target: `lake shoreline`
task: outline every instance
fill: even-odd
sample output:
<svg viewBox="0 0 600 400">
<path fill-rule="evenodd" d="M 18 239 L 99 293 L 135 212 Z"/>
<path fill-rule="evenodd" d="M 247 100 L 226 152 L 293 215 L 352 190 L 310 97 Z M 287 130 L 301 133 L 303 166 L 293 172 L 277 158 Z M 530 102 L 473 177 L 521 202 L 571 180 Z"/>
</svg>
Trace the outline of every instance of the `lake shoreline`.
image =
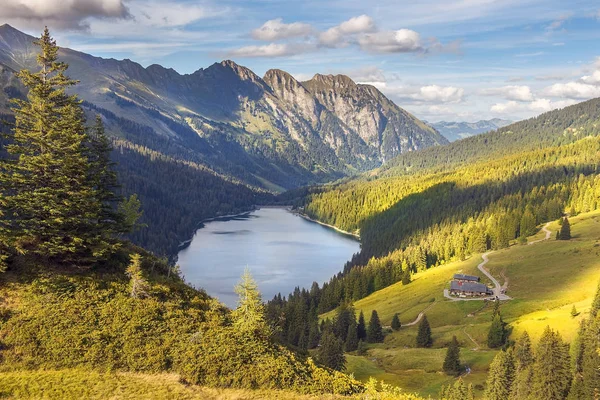
<svg viewBox="0 0 600 400">
<path fill-rule="evenodd" d="M 359 241 L 360 241 L 360 235 L 350 232 L 341 229 L 335 226 L 320 221 L 312 218 L 305 214 L 299 211 L 295 211 L 290 208 L 290 212 L 308 221 L 319 224 L 320 225 L 331 229 L 337 232 L 345 235 L 350 236 Z"/>
</svg>

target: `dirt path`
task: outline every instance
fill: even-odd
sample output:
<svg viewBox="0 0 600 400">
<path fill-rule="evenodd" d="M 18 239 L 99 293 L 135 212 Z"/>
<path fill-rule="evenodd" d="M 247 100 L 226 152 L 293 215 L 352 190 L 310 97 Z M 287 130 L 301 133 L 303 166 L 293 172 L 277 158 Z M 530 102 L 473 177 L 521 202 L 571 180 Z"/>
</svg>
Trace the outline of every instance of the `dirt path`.
<svg viewBox="0 0 600 400">
<path fill-rule="evenodd" d="M 550 222 L 547 222 L 542 228 L 546 235 L 545 238 L 533 241 L 528 243 L 528 245 L 530 245 L 541 242 L 547 240 L 549 240 L 552 234 L 552 233 L 548 228 L 548 227 L 550 224 Z"/>
<path fill-rule="evenodd" d="M 415 320 L 409 323 L 402 324 L 401 326 L 404 327 L 413 326 L 420 322 L 426 311 L 432 307 L 435 303 L 436 302 L 434 302 L 429 305 L 422 311 L 420 312 Z"/>
<path fill-rule="evenodd" d="M 479 350 L 480 346 L 479 345 L 470 334 L 466 331 L 466 327 L 462 329 L 464 330 L 463 331 L 468 338 L 473 342 L 475 346 L 476 347 L 471 350 L 475 351 Z"/>
</svg>

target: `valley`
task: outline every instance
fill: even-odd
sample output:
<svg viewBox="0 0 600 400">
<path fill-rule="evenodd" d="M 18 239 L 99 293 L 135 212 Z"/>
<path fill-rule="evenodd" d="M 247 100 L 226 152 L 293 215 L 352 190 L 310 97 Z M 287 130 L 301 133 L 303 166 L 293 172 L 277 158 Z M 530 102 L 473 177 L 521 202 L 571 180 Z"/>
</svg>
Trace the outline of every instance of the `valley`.
<svg viewBox="0 0 600 400">
<path fill-rule="evenodd" d="M 146 67 L 132 61 L 101 58 L 57 46 L 47 27 L 38 40 L 8 25 L 0 25 L 0 111 L 4 120 L 0 142 L 0 398 L 147 398 L 424 400 L 594 400 L 600 389 L 600 97 L 572 104 L 514 123 L 495 118 L 471 126 L 440 122 L 446 129 L 470 129 L 475 136 L 449 141 L 440 132 L 394 103 L 380 91 L 383 82 L 359 83 L 343 74 L 294 75 L 272 67 L 261 76 L 229 59 L 185 75 L 154 63 Z M 365 14 L 313 38 L 335 49 L 364 44 L 379 30 L 352 31 L 369 18 Z M 408 86 L 389 91 L 397 98 L 414 99 L 417 108 L 441 87 L 432 84 L 416 92 Z M 461 102 L 462 90 L 449 87 L 442 91 L 451 104 Z M 349 30 L 359 35 L 356 43 L 331 41 Z M 534 97 L 528 90 L 516 87 L 521 99 Z M 490 96 L 503 90 L 488 89 L 478 95 Z M 398 38 L 411 32 L 399 31 L 389 37 Z"/>
</svg>

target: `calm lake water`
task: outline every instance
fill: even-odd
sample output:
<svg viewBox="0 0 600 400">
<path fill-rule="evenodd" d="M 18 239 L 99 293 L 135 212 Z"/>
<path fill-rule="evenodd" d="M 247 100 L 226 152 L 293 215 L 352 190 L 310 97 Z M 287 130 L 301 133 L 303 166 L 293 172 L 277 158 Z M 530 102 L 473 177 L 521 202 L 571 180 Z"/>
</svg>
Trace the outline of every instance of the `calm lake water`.
<svg viewBox="0 0 600 400">
<path fill-rule="evenodd" d="M 263 208 L 243 216 L 221 219 L 205 223 L 203 228 L 199 229 L 188 247 L 180 251 L 178 263 L 187 282 L 205 289 L 210 295 L 218 297 L 221 301 L 231 307 L 236 305 L 237 298 L 233 289 L 247 265 L 258 283 L 264 300 L 269 300 L 278 293 L 287 296 L 296 286 L 309 288 L 314 280 L 321 284 L 343 269 L 343 265 L 359 250 L 359 242 L 350 237 L 297 216 L 282 208 Z"/>
</svg>

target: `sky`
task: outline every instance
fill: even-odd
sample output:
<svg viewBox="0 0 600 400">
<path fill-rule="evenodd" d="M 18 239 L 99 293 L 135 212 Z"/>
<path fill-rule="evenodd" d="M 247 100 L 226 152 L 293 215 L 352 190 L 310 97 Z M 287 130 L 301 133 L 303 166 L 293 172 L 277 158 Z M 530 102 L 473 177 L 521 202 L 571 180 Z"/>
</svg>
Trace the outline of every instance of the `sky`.
<svg viewBox="0 0 600 400">
<path fill-rule="evenodd" d="M 261 76 L 270 68 L 283 69 L 303 81 L 317 74 L 346 74 L 357 82 L 373 84 L 397 104 L 422 119 L 430 121 L 475 121 L 494 118 L 520 120 L 591 98 L 600 96 L 600 3 L 596 0 L 292 0 L 166 0 L 3 0 L 0 9 L 0 24 L 6 23 L 36 36 L 46 24 L 60 45 L 106 58 L 131 59 L 143 65 L 160 64 L 182 73 L 190 73 L 225 59 L 231 59 Z"/>
</svg>

